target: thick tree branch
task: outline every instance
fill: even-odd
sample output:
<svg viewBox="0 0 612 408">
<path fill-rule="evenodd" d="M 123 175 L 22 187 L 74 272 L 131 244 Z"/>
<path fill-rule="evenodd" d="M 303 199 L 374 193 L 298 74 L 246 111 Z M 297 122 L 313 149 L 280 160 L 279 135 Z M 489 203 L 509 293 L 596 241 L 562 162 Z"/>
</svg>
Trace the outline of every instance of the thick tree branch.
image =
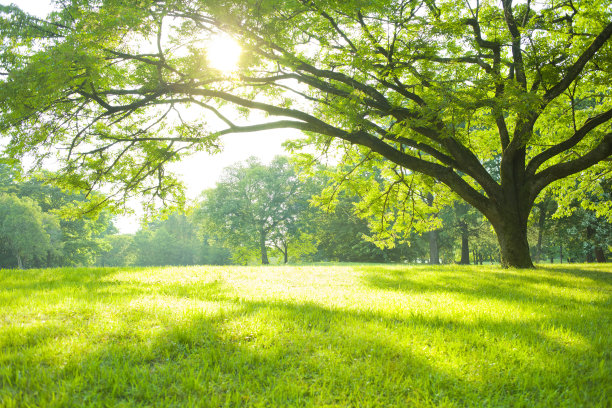
<svg viewBox="0 0 612 408">
<path fill-rule="evenodd" d="M 470 18 L 465 20 L 465 24 L 469 25 L 473 28 L 474 34 L 477 44 L 481 47 L 486 48 L 492 50 L 497 55 L 500 51 L 500 44 L 496 42 L 483 39 L 482 37 L 480 25 L 478 21 L 474 18 Z"/>
<path fill-rule="evenodd" d="M 504 16 L 510 33 L 512 37 L 512 52 L 516 77 L 517 80 L 523 89 L 527 89 L 527 83 L 524 64 L 521 47 L 521 35 L 513 15 L 512 6 L 512 0 L 503 0 Z"/>
<path fill-rule="evenodd" d="M 612 22 L 610 22 L 597 36 L 589 46 L 580 56 L 572 66 L 568 70 L 564 77 L 554 86 L 546 92 L 543 98 L 543 102 L 545 105 L 557 97 L 568 88 L 571 83 L 575 80 L 582 71 L 584 67 L 593 57 L 597 52 L 608 40 L 612 35 Z"/>
<path fill-rule="evenodd" d="M 548 168 L 543 170 L 535 175 L 531 187 L 530 195 L 533 201 L 542 189 L 553 182 L 584 170 L 607 158 L 612 155 L 612 133 L 607 133 L 596 147 L 586 154 L 576 159 L 556 164 Z"/>
<path fill-rule="evenodd" d="M 442 163 L 450 167 L 459 169 L 461 166 L 458 162 L 451 157 L 443 153 L 431 146 L 424 143 L 415 141 L 406 137 L 396 136 L 392 134 L 387 134 L 386 138 L 390 140 L 395 141 L 404 145 L 415 149 L 426 154 L 430 155 Z"/>
<path fill-rule="evenodd" d="M 581 128 L 576 131 L 571 137 L 562 142 L 551 147 L 534 157 L 529 163 L 526 170 L 527 174 L 533 175 L 543 163 L 557 155 L 571 148 L 580 142 L 590 131 L 612 119 L 612 109 L 588 119 Z"/>
<path fill-rule="evenodd" d="M 113 56 L 125 59 L 135 60 L 151 65 L 161 68 L 165 69 L 178 75 L 183 79 L 186 75 L 174 67 L 168 64 L 163 57 L 163 54 L 153 54 L 137 55 L 129 54 L 115 50 L 109 49 L 104 50 Z M 151 57 L 157 58 L 155 59 L 149 57 Z"/>
<path fill-rule="evenodd" d="M 482 68 L 488 73 L 492 71 L 492 66 L 481 59 L 483 58 L 493 59 L 494 55 L 468 55 L 460 57 L 442 57 L 435 55 L 430 56 L 426 55 L 422 55 L 414 56 L 410 57 L 411 60 L 424 60 L 441 63 L 448 64 L 459 63 L 472 64 L 476 64 Z"/>
<path fill-rule="evenodd" d="M 78 90 L 77 93 L 83 96 L 96 102 L 106 110 L 106 115 L 113 115 L 120 112 L 129 112 L 139 108 L 145 106 L 150 103 L 153 103 L 156 99 L 162 95 L 162 92 L 158 90 L 158 91 L 143 95 L 142 99 L 136 101 L 126 105 L 111 105 L 107 102 L 102 99 L 95 91 L 93 93 L 89 93 L 82 90 Z"/>
<path fill-rule="evenodd" d="M 348 132 L 330 125 L 311 115 L 294 109 L 285 108 L 241 98 L 231 94 L 216 90 L 194 89 L 184 85 L 168 85 L 168 91 L 217 98 L 245 107 L 264 111 L 272 115 L 290 117 L 307 123 L 291 121 L 291 126 L 297 128 L 335 137 L 370 148 L 390 160 L 409 169 L 429 175 L 446 184 L 477 208 L 484 212 L 491 211 L 489 200 L 474 189 L 450 168 L 414 157 L 406 154 L 389 145 L 381 140 L 363 131 L 353 132 Z M 454 150 L 459 150 L 457 146 L 453 146 Z M 227 133 L 232 133 L 232 130 L 228 129 Z M 251 131 L 255 127 L 248 127 Z"/>
<path fill-rule="evenodd" d="M 296 67 L 298 71 L 303 71 L 308 72 L 317 77 L 321 78 L 325 78 L 338 81 L 360 91 L 369 96 L 377 102 L 383 110 L 387 110 L 391 108 L 391 105 L 385 96 L 376 89 L 342 73 L 326 70 L 318 69 L 312 65 L 302 62 Z"/>
<path fill-rule="evenodd" d="M 297 72 L 307 72 L 317 78 L 324 78 L 337 81 L 362 92 L 377 102 L 382 110 L 388 110 L 392 107 L 387 98 L 383 94 L 373 87 L 365 84 L 343 73 L 324 69 L 320 69 L 302 59 L 298 58 L 292 53 L 288 51 L 279 45 L 271 42 L 269 39 L 265 39 L 251 32 L 244 30 L 239 31 L 244 35 L 247 35 L 258 42 L 262 46 L 264 45 L 280 53 L 291 61 L 289 64 L 293 65 L 293 69 Z M 278 57 L 265 52 L 261 47 L 255 47 L 252 51 L 278 62 Z"/>
<path fill-rule="evenodd" d="M 473 188 L 449 167 L 423 160 L 406 154 L 390 146 L 379 139 L 364 132 L 360 132 L 350 133 L 346 132 L 342 135 L 336 136 L 353 143 L 367 147 L 393 162 L 407 169 L 428 175 L 447 185 L 464 199 L 485 214 L 490 214 L 493 210 L 491 203 L 487 198 Z"/>
<path fill-rule="evenodd" d="M 503 115 L 503 112 L 499 110 L 493 109 L 493 112 L 500 137 L 501 147 L 502 147 L 502 151 L 506 149 L 510 143 L 510 138 L 505 119 Z"/>
</svg>

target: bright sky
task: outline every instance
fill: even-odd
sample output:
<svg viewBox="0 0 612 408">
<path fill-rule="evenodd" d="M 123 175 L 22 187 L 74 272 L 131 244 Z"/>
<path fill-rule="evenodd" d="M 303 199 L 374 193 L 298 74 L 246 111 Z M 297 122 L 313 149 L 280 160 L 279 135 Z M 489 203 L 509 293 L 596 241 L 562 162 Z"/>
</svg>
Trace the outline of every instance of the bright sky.
<svg viewBox="0 0 612 408">
<path fill-rule="evenodd" d="M 301 137 L 301 132 L 289 129 L 243 134 L 228 135 L 221 138 L 224 148 L 222 152 L 212 156 L 204 152 L 196 154 L 186 158 L 179 164 L 174 166 L 170 169 L 181 176 L 187 187 L 187 196 L 191 199 L 197 197 L 202 190 L 213 187 L 220 176 L 223 168 L 244 160 L 251 156 L 255 156 L 265 163 L 270 162 L 274 156 L 285 153 L 281 145 L 284 141 Z M 47 15 L 52 9 L 49 0 L 17 0 L 15 4 L 28 13 L 43 17 Z M 117 226 L 121 232 L 130 233 L 138 230 L 138 220 L 136 216 L 118 218 Z M 217 48 L 223 49 L 227 52 L 231 45 L 226 42 Z M 226 60 L 218 69 L 224 70 L 228 69 Z M 0 0 L 0 4 L 6 5 L 10 4 L 11 0 Z M 214 53 L 214 49 L 208 51 Z"/>
</svg>

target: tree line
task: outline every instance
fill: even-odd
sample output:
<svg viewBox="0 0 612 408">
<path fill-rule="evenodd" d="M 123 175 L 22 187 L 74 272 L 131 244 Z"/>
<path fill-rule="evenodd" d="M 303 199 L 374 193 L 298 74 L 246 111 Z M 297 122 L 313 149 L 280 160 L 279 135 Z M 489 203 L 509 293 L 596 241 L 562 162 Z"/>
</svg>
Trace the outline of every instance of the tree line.
<svg viewBox="0 0 612 408">
<path fill-rule="evenodd" d="M 37 177 L 19 181 L 18 173 L 7 166 L 0 167 L 0 267 L 47 267 L 80 265 L 131 266 L 254 264 L 316 262 L 382 262 L 483 264 L 501 262 L 499 246 L 491 225 L 477 210 L 461 200 L 439 203 L 431 192 L 413 194 L 427 212 L 420 213 L 421 220 L 412 220 L 413 228 L 405 228 L 405 223 L 383 220 L 382 208 L 372 208 L 358 185 L 339 190 L 333 178 L 337 170 L 320 166 L 316 172 L 303 172 L 285 157 L 277 157 L 269 164 L 263 164 L 254 158 L 226 168 L 216 187 L 205 191 L 186 212 L 175 211 L 146 223 L 134 234 L 119 234 L 112 222 L 113 216 L 107 210 L 87 216 L 76 217 L 66 210 L 75 202 L 88 201 L 87 197 L 50 186 Z M 528 228 L 531 255 L 536 262 L 604 262 L 609 258 L 612 245 L 612 222 L 576 201 L 559 206 L 552 191 L 534 207 Z M 592 200 L 609 200 L 609 182 L 603 179 L 602 195 Z M 382 175 L 378 173 L 378 183 L 382 185 Z M 395 220 L 402 219 L 401 214 L 395 214 Z"/>
<path fill-rule="evenodd" d="M 107 248 L 105 237 L 117 232 L 112 223 L 111 214 L 107 211 L 83 215 L 81 205 L 92 201 L 82 194 L 71 193 L 43 182 L 43 177 L 33 177 L 25 180 L 21 179 L 19 169 L 7 164 L 0 163 L 0 267 L 52 267 L 94 264 L 99 254 Z"/>
</svg>

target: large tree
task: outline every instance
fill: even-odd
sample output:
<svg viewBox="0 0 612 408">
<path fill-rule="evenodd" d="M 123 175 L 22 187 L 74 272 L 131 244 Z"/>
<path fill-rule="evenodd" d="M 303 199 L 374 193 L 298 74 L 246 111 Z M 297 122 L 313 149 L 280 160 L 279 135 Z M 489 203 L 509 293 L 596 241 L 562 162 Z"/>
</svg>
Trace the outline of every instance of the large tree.
<svg viewBox="0 0 612 408">
<path fill-rule="evenodd" d="M 1 131 L 12 138 L 7 151 L 17 156 L 34 151 L 41 160 L 59 149 L 67 182 L 89 190 L 110 181 L 120 190 L 146 193 L 165 200 L 177 183 L 165 169 L 165 164 L 194 149 L 217 149 L 217 138 L 224 134 L 276 128 L 294 128 L 307 132 L 312 143 L 324 150 L 339 146 L 359 154 L 365 167 L 370 160 L 381 161 L 403 181 L 417 172 L 437 181 L 479 210 L 492 224 L 498 236 L 504 266 L 532 267 L 526 235 L 529 212 L 541 191 L 552 183 L 583 173 L 595 174 L 609 168 L 608 159 L 612 151 L 610 83 L 612 79 L 612 10 L 608 0 L 487 1 L 425 0 L 135 0 L 67 1 L 58 2 L 59 10 L 42 22 L 13 7 L 2 7 L 2 33 L 0 103 L 2 109 Z M 239 42 L 243 50 L 240 69 L 230 75 L 207 66 L 205 40 L 223 33 Z M 229 120 L 232 107 L 245 111 L 260 111 L 273 118 L 256 123 Z M 483 164 L 494 157 L 500 157 L 497 181 Z M 207 115 L 197 117 L 188 110 L 200 107 Z"/>
</svg>

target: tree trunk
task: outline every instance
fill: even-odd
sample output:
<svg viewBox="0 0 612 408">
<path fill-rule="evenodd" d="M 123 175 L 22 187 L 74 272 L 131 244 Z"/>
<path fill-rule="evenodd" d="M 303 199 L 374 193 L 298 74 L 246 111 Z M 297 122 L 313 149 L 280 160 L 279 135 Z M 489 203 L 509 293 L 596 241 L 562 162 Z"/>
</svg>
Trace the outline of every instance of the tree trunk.
<svg viewBox="0 0 612 408">
<path fill-rule="evenodd" d="M 461 258 L 458 264 L 465 265 L 469 265 L 470 263 L 469 257 L 470 253 L 469 248 L 469 235 L 467 222 L 462 222 L 460 226 L 461 234 Z"/>
<path fill-rule="evenodd" d="M 264 230 L 260 230 L 260 242 L 261 260 L 263 265 L 265 265 L 269 264 L 268 256 L 267 255 L 266 238 L 266 234 Z"/>
<path fill-rule="evenodd" d="M 534 267 L 531 259 L 527 237 L 527 224 L 526 219 L 524 222 L 506 217 L 507 218 L 497 223 L 492 223 L 497 236 L 500 249 L 502 267 L 527 268 L 532 268 Z"/>
<path fill-rule="evenodd" d="M 436 265 L 440 264 L 439 253 L 439 244 L 438 246 L 439 230 L 433 230 L 428 232 L 429 244 L 429 264 Z M 425 200 L 428 206 L 433 208 L 434 198 L 433 193 L 428 193 Z"/>
<path fill-rule="evenodd" d="M 288 264 L 288 245 L 287 241 L 282 240 L 280 245 L 278 242 L 273 243 L 275 247 L 283 256 L 284 264 Z"/>
<path fill-rule="evenodd" d="M 602 247 L 598 246 L 596 247 L 595 248 L 595 257 L 597 262 L 600 263 L 605 263 L 606 261 L 606 257 Z"/>
<path fill-rule="evenodd" d="M 19 253 L 16 254 L 16 255 L 18 263 L 18 269 L 24 269 L 22 259 Z"/>
<path fill-rule="evenodd" d="M 429 244 L 429 264 L 436 265 L 440 264 L 439 255 L 439 248 L 438 244 L 439 230 L 433 230 L 428 232 Z"/>
<path fill-rule="evenodd" d="M 284 260 L 284 264 L 287 264 L 288 262 L 288 245 L 285 241 L 283 244 L 284 251 L 283 249 Z"/>
<path fill-rule="evenodd" d="M 563 247 L 561 243 L 559 246 L 560 260 L 561 265 L 563 262 Z"/>
</svg>

